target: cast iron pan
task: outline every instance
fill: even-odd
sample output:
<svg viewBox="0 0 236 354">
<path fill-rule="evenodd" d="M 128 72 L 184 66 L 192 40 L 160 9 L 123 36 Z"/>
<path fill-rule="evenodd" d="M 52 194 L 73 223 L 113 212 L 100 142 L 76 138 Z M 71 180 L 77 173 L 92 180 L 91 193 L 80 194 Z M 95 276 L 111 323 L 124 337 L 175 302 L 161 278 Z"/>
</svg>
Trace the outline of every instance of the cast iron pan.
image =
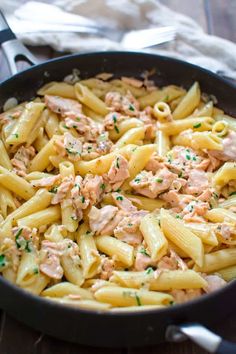
<svg viewBox="0 0 236 354">
<path fill-rule="evenodd" d="M 107 313 L 78 309 L 60 305 L 30 294 L 12 284 L 0 277 L 0 306 L 14 317 L 38 330 L 62 339 L 87 345 L 109 347 L 140 346 L 153 345 L 165 340 L 174 341 L 179 341 L 190 338 L 206 349 L 213 353 L 236 354 L 236 345 L 225 341 L 202 326 L 212 326 L 216 320 L 223 319 L 236 309 L 236 282 L 233 281 L 223 289 L 190 302 L 165 309 L 135 313 Z M 17 74 L 15 60 L 23 59 L 34 65 L 35 59 L 30 53 L 16 38 L 9 28 L 3 17 L 0 16 L 0 43 L 7 57 L 11 71 L 15 75 L 0 84 L 0 110 L 8 97 L 15 97 L 20 101 L 29 100 L 35 97 L 37 89 L 44 84 L 53 80 L 60 81 L 75 68 L 80 70 L 82 78 L 91 77 L 100 72 L 112 72 L 118 77 L 124 75 L 137 77 L 145 70 L 156 68 L 156 73 L 153 78 L 157 85 L 177 84 L 188 88 L 195 80 L 199 81 L 202 90 L 217 97 L 219 107 L 223 108 L 228 114 L 236 115 L 235 99 L 236 95 L 236 86 L 210 72 L 185 62 L 160 56 L 142 53 L 128 52 L 101 52 L 68 56 L 37 65 Z"/>
</svg>

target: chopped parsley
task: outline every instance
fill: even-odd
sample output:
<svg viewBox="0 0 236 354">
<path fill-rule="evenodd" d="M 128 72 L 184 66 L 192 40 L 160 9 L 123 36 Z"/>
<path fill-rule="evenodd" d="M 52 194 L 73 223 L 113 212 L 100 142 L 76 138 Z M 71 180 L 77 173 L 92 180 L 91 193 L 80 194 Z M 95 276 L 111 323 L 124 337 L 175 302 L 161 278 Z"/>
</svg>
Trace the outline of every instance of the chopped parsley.
<svg viewBox="0 0 236 354">
<path fill-rule="evenodd" d="M 119 189 L 115 190 L 115 192 L 119 192 L 117 193 L 121 192 L 121 188 L 117 188 Z"/>
<path fill-rule="evenodd" d="M 36 266 L 33 270 L 33 272 L 35 275 L 39 274 L 39 268 L 37 267 Z"/>
<path fill-rule="evenodd" d="M 85 201 L 85 197 L 83 196 L 81 196 L 81 200 L 83 204 Z"/>
<path fill-rule="evenodd" d="M 172 299 L 169 303 L 170 306 L 174 305 L 174 301 Z"/>
<path fill-rule="evenodd" d="M 213 192 L 213 197 L 216 199 L 220 198 L 219 197 L 219 195 L 215 192 Z M 236 192 L 235 193 L 236 195 Z"/>
<path fill-rule="evenodd" d="M 228 195 L 231 196 L 236 195 L 236 191 L 235 191 L 231 193 Z"/>
<path fill-rule="evenodd" d="M 118 196 L 117 195 L 116 200 L 118 200 L 122 201 L 123 200 L 123 196 Z"/>
<path fill-rule="evenodd" d="M 114 123 L 117 123 L 117 118 L 114 114 L 112 118 Z"/>
<path fill-rule="evenodd" d="M 186 158 L 187 160 L 191 160 L 191 156 L 188 154 L 186 154 Z"/>
<path fill-rule="evenodd" d="M 68 154 L 76 155 L 80 153 L 79 152 L 69 148 L 64 149 L 66 150 Z"/>
<path fill-rule="evenodd" d="M 193 125 L 193 128 L 200 128 L 201 127 L 201 123 L 197 123 Z"/>
<path fill-rule="evenodd" d="M 69 129 L 69 127 L 67 127 L 64 123 L 63 127 L 66 129 Z"/>
<path fill-rule="evenodd" d="M 143 248 L 138 252 L 146 256 L 150 257 L 145 248 Z"/>
<path fill-rule="evenodd" d="M 138 306 L 142 306 L 140 298 L 137 294 L 136 292 L 135 294 L 135 298 Z"/>
<path fill-rule="evenodd" d="M 116 166 L 119 170 L 120 167 L 119 162 L 119 157 L 117 157 L 116 162 Z"/>
<path fill-rule="evenodd" d="M 118 127 L 116 126 L 118 125 L 114 125 L 114 128 L 117 134 L 118 133 L 119 135 L 119 131 L 120 132 Z"/>
<path fill-rule="evenodd" d="M 13 134 L 11 135 L 13 135 L 17 138 L 19 138 L 19 134 L 17 133 Z"/>
<path fill-rule="evenodd" d="M 192 159 L 194 161 L 198 160 L 197 159 L 196 156 L 193 156 Z"/>
<path fill-rule="evenodd" d="M 81 121 L 81 118 L 79 117 L 76 118 L 77 121 Z"/>
<path fill-rule="evenodd" d="M 130 111 L 134 111 L 135 110 L 133 105 L 129 105 L 129 109 Z"/>
<path fill-rule="evenodd" d="M 140 183 L 141 179 L 141 178 L 138 177 L 133 180 L 135 181 L 133 182 Z"/>
<path fill-rule="evenodd" d="M 148 275 L 154 272 L 153 268 L 149 267 L 148 267 L 145 272 L 147 275 Z"/>
<path fill-rule="evenodd" d="M 0 257 L 0 268 L 3 268 L 6 264 L 6 259 L 5 255 L 1 254 Z"/>
<path fill-rule="evenodd" d="M 103 182 L 100 186 L 100 189 L 104 191 L 106 187 L 106 186 Z"/>
<path fill-rule="evenodd" d="M 71 219 L 75 221 L 77 220 L 77 217 L 75 216 L 71 216 Z"/>
<path fill-rule="evenodd" d="M 91 231 L 87 230 L 85 234 L 88 236 L 92 234 Z"/>
<path fill-rule="evenodd" d="M 132 223 L 128 223 L 128 226 L 131 227 L 134 225 Z"/>
<path fill-rule="evenodd" d="M 177 214 L 176 214 L 175 218 L 179 219 L 183 219 L 183 217 L 181 215 Z"/>
<path fill-rule="evenodd" d="M 15 236 L 15 240 L 17 248 L 21 248 L 21 243 L 19 242 L 19 238 L 23 230 L 23 228 L 22 228 L 20 229 L 19 229 Z"/>
<path fill-rule="evenodd" d="M 51 193 L 52 193 L 56 194 L 57 192 L 58 187 L 54 187 L 56 186 L 52 187 L 49 191 Z"/>
<path fill-rule="evenodd" d="M 164 97 L 166 98 L 163 99 L 163 101 L 168 102 L 169 100 L 169 96 L 168 95 Z"/>
<path fill-rule="evenodd" d="M 157 177 L 156 182 L 161 183 L 163 182 L 163 179 L 159 178 L 158 179 Z"/>
<path fill-rule="evenodd" d="M 183 172 L 181 170 L 180 173 L 179 172 L 178 176 L 180 179 L 183 175 Z"/>
</svg>

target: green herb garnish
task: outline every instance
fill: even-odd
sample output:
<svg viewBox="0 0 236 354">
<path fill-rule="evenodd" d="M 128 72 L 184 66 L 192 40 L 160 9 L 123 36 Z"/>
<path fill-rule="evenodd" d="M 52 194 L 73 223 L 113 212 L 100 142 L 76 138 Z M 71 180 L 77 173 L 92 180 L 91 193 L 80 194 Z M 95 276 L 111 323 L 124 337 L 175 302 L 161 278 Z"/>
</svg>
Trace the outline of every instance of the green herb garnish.
<svg viewBox="0 0 236 354">
<path fill-rule="evenodd" d="M 129 105 L 129 109 L 130 111 L 134 111 L 135 110 L 133 106 L 134 105 Z"/>
<path fill-rule="evenodd" d="M 163 182 L 163 179 L 159 178 L 158 179 L 157 177 L 156 182 L 161 183 Z"/>
<path fill-rule="evenodd" d="M 145 248 L 141 248 L 143 249 L 139 250 L 139 254 L 140 253 L 146 256 L 150 257 Z"/>
<path fill-rule="evenodd" d="M 150 274 L 154 272 L 153 268 L 149 267 L 148 267 L 145 272 L 145 273 L 149 275 Z"/>
<path fill-rule="evenodd" d="M 236 191 L 235 191 L 231 193 L 228 195 L 231 196 L 236 195 Z"/>
<path fill-rule="evenodd" d="M 118 196 L 117 195 L 116 200 L 118 200 L 122 201 L 123 199 L 123 197 L 122 196 Z"/>
<path fill-rule="evenodd" d="M 101 189 L 104 191 L 106 187 L 106 186 L 103 182 L 100 186 L 100 190 Z"/>
<path fill-rule="evenodd" d="M 138 306 L 142 306 L 140 298 L 137 294 L 136 292 L 135 294 L 135 298 Z"/>
<path fill-rule="evenodd" d="M 193 125 L 193 128 L 197 128 L 201 127 L 201 123 L 197 123 Z"/>
<path fill-rule="evenodd" d="M 5 255 L 1 254 L 0 257 L 0 269 L 4 267 L 6 264 L 6 259 Z"/>
<path fill-rule="evenodd" d="M 53 187 L 48 191 L 51 193 L 52 193 L 56 194 L 57 192 L 58 187 Z"/>
</svg>

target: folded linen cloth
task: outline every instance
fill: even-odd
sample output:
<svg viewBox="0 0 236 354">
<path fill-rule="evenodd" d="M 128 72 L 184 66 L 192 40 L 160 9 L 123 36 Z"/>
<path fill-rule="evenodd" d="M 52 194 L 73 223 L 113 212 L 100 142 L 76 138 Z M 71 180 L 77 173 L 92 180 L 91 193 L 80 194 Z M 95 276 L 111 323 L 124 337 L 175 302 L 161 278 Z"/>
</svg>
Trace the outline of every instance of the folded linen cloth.
<svg viewBox="0 0 236 354">
<path fill-rule="evenodd" d="M 156 0 L 58 0 L 54 0 L 49 3 L 56 5 L 69 12 L 83 16 L 93 20 L 100 24 L 112 26 L 114 28 L 136 29 L 145 28 L 156 26 L 163 26 L 172 25 L 176 27 L 177 33 L 176 40 L 164 45 L 145 49 L 145 52 L 152 52 L 182 59 L 198 65 L 231 78 L 236 79 L 236 44 L 232 42 L 222 38 L 206 34 L 200 26 L 192 19 L 184 15 L 173 11 Z M 20 35 L 19 37 L 25 44 L 32 45 L 50 45 L 56 50 L 61 51 L 78 52 L 108 50 L 117 50 L 122 49 L 121 45 L 108 39 L 92 36 L 83 35 L 72 33 L 37 33 Z M 1 0 L 0 7 L 12 21 L 27 10 L 26 4 L 22 5 L 22 1 L 16 0 Z"/>
</svg>

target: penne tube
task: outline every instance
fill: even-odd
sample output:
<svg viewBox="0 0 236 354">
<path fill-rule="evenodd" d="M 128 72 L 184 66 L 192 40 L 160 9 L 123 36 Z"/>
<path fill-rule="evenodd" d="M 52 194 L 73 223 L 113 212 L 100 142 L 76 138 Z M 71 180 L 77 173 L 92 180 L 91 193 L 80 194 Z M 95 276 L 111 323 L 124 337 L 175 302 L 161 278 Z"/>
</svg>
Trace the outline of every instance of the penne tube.
<svg viewBox="0 0 236 354">
<path fill-rule="evenodd" d="M 236 265 L 236 248 L 226 248 L 228 249 L 224 249 L 207 254 L 204 257 L 204 261 L 202 266 L 195 265 L 194 270 L 206 273 L 210 273 L 215 272 L 223 268 L 225 268 L 231 266 Z"/>
<path fill-rule="evenodd" d="M 188 147 L 190 147 L 196 150 L 201 149 L 215 150 L 219 150 L 219 151 L 223 150 L 222 139 L 217 136 L 211 132 L 190 132 L 188 133 L 183 133 L 173 137 L 172 140 L 173 145 L 180 145 Z"/>
<path fill-rule="evenodd" d="M 186 253 L 191 258 L 200 266 L 202 266 L 204 258 L 204 251 L 201 239 L 185 227 L 182 223 L 172 216 L 165 210 L 161 208 L 161 228 L 163 232 L 167 239 L 169 239 Z"/>
<path fill-rule="evenodd" d="M 103 123 L 103 118 L 104 120 L 103 116 L 97 113 L 91 109 L 86 106 L 82 106 L 84 107 L 82 109 L 84 114 L 88 117 L 92 119 L 96 122 L 101 123 Z"/>
<path fill-rule="evenodd" d="M 164 132 L 160 130 L 158 130 L 155 142 L 156 143 L 158 147 L 157 149 L 158 155 L 164 157 L 170 149 L 170 140 L 169 135 L 168 135 Z"/>
<path fill-rule="evenodd" d="M 34 126 L 31 131 L 29 136 L 27 138 L 26 143 L 26 147 L 28 147 L 32 145 L 38 139 L 39 141 L 40 137 L 40 133 L 41 135 L 44 131 L 44 129 L 45 123 L 48 117 L 48 110 L 46 109 L 44 109 Z M 38 145 L 42 144 L 42 142 L 38 144 Z M 44 139 L 43 142 L 44 144 Z M 36 144 L 37 146 L 37 143 Z"/>
<path fill-rule="evenodd" d="M 154 105 L 153 112 L 154 116 L 159 120 L 157 121 L 164 122 L 168 121 L 168 118 L 172 117 L 171 116 L 171 111 L 169 105 L 167 103 L 159 101 Z"/>
<path fill-rule="evenodd" d="M 6 218 L 5 222 L 12 221 L 13 225 L 19 219 L 41 210 L 43 210 L 49 206 L 51 202 L 52 194 L 45 189 L 39 189 L 35 194 L 34 196 L 24 203 L 10 214 Z"/>
<path fill-rule="evenodd" d="M 93 300 L 77 300 L 69 298 L 47 297 L 45 298 L 48 300 L 53 301 L 58 303 L 62 305 L 64 305 L 81 308 L 84 309 L 102 311 L 106 311 L 110 309 L 111 305 L 107 303 L 103 303 Z"/>
<path fill-rule="evenodd" d="M 27 103 L 23 112 L 14 127 L 11 133 L 6 140 L 6 143 L 9 144 L 18 145 L 27 141 L 27 139 L 30 133 L 40 116 L 45 106 L 43 103 L 39 103 L 29 102 L 31 103 Z"/>
<path fill-rule="evenodd" d="M 129 194 L 124 194 L 124 196 L 131 200 L 131 201 L 138 209 L 142 209 L 147 210 L 152 212 L 153 211 L 162 207 L 166 205 L 166 202 L 160 199 L 151 199 L 147 197 L 137 195 Z"/>
<path fill-rule="evenodd" d="M 219 207 L 223 208 L 227 208 L 226 209 L 231 207 L 235 207 L 236 205 L 236 195 L 233 195 L 231 196 L 227 199 L 226 199 L 222 202 L 219 204 Z"/>
<path fill-rule="evenodd" d="M 201 117 L 197 118 L 193 117 L 188 117 L 190 118 L 186 118 L 183 120 L 179 120 L 173 121 L 166 123 L 160 123 L 158 126 L 159 129 L 168 135 L 176 135 L 187 129 L 195 129 L 200 132 L 207 131 L 207 130 L 211 131 L 214 120 L 212 117 Z"/>
<path fill-rule="evenodd" d="M 78 286 L 82 285 L 84 281 L 84 278 L 82 272 L 80 261 L 77 261 L 77 259 L 73 258 L 68 255 L 62 255 L 61 258 L 61 263 L 64 271 L 64 275 L 67 280 L 71 283 Z"/>
<path fill-rule="evenodd" d="M 133 128 L 143 127 L 144 125 L 144 123 L 140 120 L 136 118 L 130 118 L 122 121 L 118 124 L 117 125 L 117 129 L 115 129 L 115 128 L 109 131 L 109 138 L 112 140 L 117 140 L 122 136 L 128 131 Z"/>
<path fill-rule="evenodd" d="M 169 85 L 160 90 L 161 89 L 155 90 L 139 98 L 138 100 L 140 104 L 140 108 L 143 109 L 147 106 L 154 106 L 155 102 L 162 101 L 169 102 L 175 99 L 184 95 L 186 91 L 179 87 L 173 85 Z"/>
<path fill-rule="evenodd" d="M 132 266 L 132 265 L 134 261 L 134 248 L 130 245 L 115 238 L 110 236 L 99 236 L 95 238 L 95 240 L 97 248 L 100 252 L 104 253 L 112 257 L 115 256 L 117 260 L 123 264 L 123 265 L 128 267 Z"/>
<path fill-rule="evenodd" d="M 15 173 L 12 171 L 10 171 L 5 168 L 1 166 L 0 167 L 0 185 L 11 191 L 20 197 L 26 200 L 30 199 L 35 193 L 35 191 L 31 184 L 27 182 L 24 178 L 20 177 Z"/>
<path fill-rule="evenodd" d="M 191 223 L 187 222 L 183 224 L 185 225 L 185 227 L 190 230 L 201 239 L 203 243 L 212 246 L 217 246 L 219 242 L 215 234 L 212 230 L 210 225 L 206 224 L 198 223 Z"/>
<path fill-rule="evenodd" d="M 11 192 L 0 185 L 0 206 L 1 214 L 5 219 L 9 213 L 13 212 L 16 208 L 16 206 L 12 195 Z"/>
<path fill-rule="evenodd" d="M 236 278 L 236 265 L 235 265 L 228 267 L 218 270 L 217 273 L 220 274 L 220 275 L 224 280 L 228 282 Z"/>
<path fill-rule="evenodd" d="M 209 102 L 205 104 L 200 108 L 197 111 L 194 115 L 198 117 L 203 117 L 201 116 L 205 117 L 204 116 L 212 117 L 213 113 L 213 103 L 214 102 L 210 101 Z"/>
<path fill-rule="evenodd" d="M 39 266 L 35 252 L 24 252 L 21 258 L 17 273 L 16 282 L 16 284 L 22 287 L 24 287 L 29 285 L 33 283 L 38 276 L 39 272 Z"/>
<path fill-rule="evenodd" d="M 47 95 L 60 96 L 65 98 L 76 99 L 76 96 L 74 90 L 74 86 L 66 83 L 64 82 L 50 82 L 46 84 L 37 91 L 37 94 L 41 96 Z"/>
<path fill-rule="evenodd" d="M 45 126 L 45 130 L 47 134 L 50 139 L 54 136 L 52 135 L 59 135 L 60 133 L 59 124 L 59 120 L 57 114 L 52 112 L 47 111 L 48 115 Z"/>
<path fill-rule="evenodd" d="M 50 140 L 38 153 L 32 160 L 30 164 L 30 172 L 37 171 L 41 172 L 45 170 L 48 166 L 50 163 L 50 156 L 55 155 L 56 153 L 56 151 L 54 147 L 55 141 L 58 137 L 60 138 L 60 136 L 58 136 L 54 135 Z"/>
<path fill-rule="evenodd" d="M 236 164 L 233 162 L 226 162 L 219 168 L 213 177 L 212 181 L 214 186 L 220 188 L 221 188 L 227 184 L 230 180 L 232 180 L 236 179 Z"/>
<path fill-rule="evenodd" d="M 53 206 L 48 208 L 31 214 L 17 220 L 17 223 L 19 227 L 28 226 L 26 227 L 33 228 L 38 228 L 43 225 L 45 225 L 56 222 L 60 219 L 61 215 L 60 208 L 59 206 Z"/>
<path fill-rule="evenodd" d="M 161 229 L 160 228 L 158 220 L 153 214 L 148 214 L 142 218 L 140 225 L 140 230 L 142 233 L 145 241 L 148 247 L 151 257 L 152 261 L 157 261 L 161 259 L 167 252 L 168 248 L 168 243 Z"/>
<path fill-rule="evenodd" d="M 212 129 L 212 133 L 216 134 L 216 135 L 221 137 L 227 135 L 228 131 L 228 123 L 226 121 L 222 120 L 221 121 L 217 121 L 213 126 Z"/>
<path fill-rule="evenodd" d="M 79 298 L 84 299 L 93 300 L 93 296 L 91 292 L 87 290 L 68 282 L 62 282 L 57 284 L 56 284 L 44 290 L 41 294 L 42 296 L 47 297 L 63 297 L 73 295 L 78 295 L 78 300 Z"/>
<path fill-rule="evenodd" d="M 143 287 L 144 283 L 148 285 L 150 290 L 161 291 L 170 291 L 174 289 L 195 289 L 206 288 L 207 284 L 206 280 L 198 273 L 192 270 L 167 270 L 155 275 L 155 271 L 148 272 L 152 269 L 149 268 L 145 271 L 137 272 L 128 271 L 130 272 L 120 271 L 114 271 L 111 280 L 112 281 L 122 286 L 128 287 L 137 288 Z"/>
<path fill-rule="evenodd" d="M 98 253 L 95 241 L 91 233 L 87 234 L 85 233 L 78 238 L 78 243 L 80 250 L 81 260 L 83 271 L 83 275 L 85 279 L 88 279 L 93 277 L 100 272 L 100 265 L 101 261 L 99 253 Z"/>
<path fill-rule="evenodd" d="M 12 169 L 12 165 L 8 154 L 4 144 L 3 143 L 1 139 L 0 142 L 0 166 L 2 166 L 7 169 L 10 170 Z"/>
<path fill-rule="evenodd" d="M 199 85 L 196 81 L 190 88 L 186 95 L 183 98 L 172 114 L 174 119 L 181 119 L 186 117 L 191 114 L 194 110 L 199 105 L 200 101 L 201 92 L 200 91 Z"/>
<path fill-rule="evenodd" d="M 83 104 L 87 106 L 98 114 L 105 115 L 109 112 L 104 102 L 95 95 L 94 94 L 89 88 L 85 86 L 80 83 L 76 83 L 74 87 L 76 98 Z"/>
<path fill-rule="evenodd" d="M 213 222 L 217 223 L 227 221 L 234 223 L 236 223 L 236 214 L 233 212 L 232 211 L 221 208 L 213 208 L 215 209 L 208 210 L 204 216 L 207 219 Z"/>
<path fill-rule="evenodd" d="M 109 303 L 113 306 L 123 307 L 130 306 L 155 305 L 169 305 L 173 301 L 173 297 L 168 294 L 150 291 L 144 290 L 139 290 L 131 288 L 113 287 L 103 287 L 96 291 L 94 295 L 96 299 L 102 302 Z"/>
<path fill-rule="evenodd" d="M 23 289 L 26 290 L 35 295 L 40 295 L 41 293 L 46 287 L 50 281 L 50 278 L 45 275 L 41 273 L 40 273 L 36 276 L 38 277 L 35 277 L 33 282 L 29 284 L 24 286 Z"/>
<path fill-rule="evenodd" d="M 44 132 L 44 127 L 40 127 L 38 130 L 38 133 L 36 138 L 34 142 L 34 146 L 35 148 L 38 152 L 44 148 L 44 146 L 48 144 L 49 140 L 45 133 Z"/>
<path fill-rule="evenodd" d="M 114 147 L 117 149 L 119 149 L 129 144 L 135 144 L 144 139 L 145 135 L 145 127 L 143 126 L 140 127 L 132 128 L 124 133 L 116 143 Z"/>
</svg>

